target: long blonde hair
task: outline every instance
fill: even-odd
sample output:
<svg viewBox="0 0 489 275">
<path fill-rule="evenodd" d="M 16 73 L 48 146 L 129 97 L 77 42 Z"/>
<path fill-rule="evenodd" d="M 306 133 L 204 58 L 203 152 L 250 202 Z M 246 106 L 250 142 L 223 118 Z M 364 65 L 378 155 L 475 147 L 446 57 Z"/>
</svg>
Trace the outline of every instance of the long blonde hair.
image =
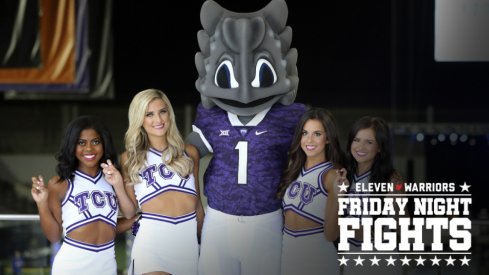
<svg viewBox="0 0 489 275">
<path fill-rule="evenodd" d="M 130 182 L 135 183 L 140 182 L 138 174 L 145 164 L 147 152 L 150 146 L 148 136 L 146 132 L 142 126 L 149 103 L 155 99 L 159 98 L 163 100 L 167 107 L 169 116 L 169 125 L 166 136 L 168 147 L 162 154 L 162 161 L 168 168 L 177 173 L 182 177 L 186 177 L 192 172 L 193 164 L 192 160 L 184 152 L 185 145 L 182 137 L 177 127 L 173 108 L 167 96 L 162 91 L 155 89 L 147 89 L 136 94 L 130 104 L 128 113 L 129 125 L 125 135 L 125 149 L 127 154 L 127 158 L 122 167 L 127 171 Z"/>
</svg>

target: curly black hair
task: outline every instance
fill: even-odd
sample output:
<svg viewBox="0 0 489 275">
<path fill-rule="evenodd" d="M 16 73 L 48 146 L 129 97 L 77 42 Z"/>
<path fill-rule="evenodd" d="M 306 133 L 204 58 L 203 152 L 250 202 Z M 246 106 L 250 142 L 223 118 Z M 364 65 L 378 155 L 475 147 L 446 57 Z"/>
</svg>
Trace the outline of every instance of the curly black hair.
<svg viewBox="0 0 489 275">
<path fill-rule="evenodd" d="M 99 134 L 102 140 L 104 154 L 99 163 L 105 162 L 106 163 L 109 158 L 118 169 L 119 165 L 118 155 L 115 148 L 110 131 L 102 121 L 98 117 L 90 115 L 83 115 L 85 116 L 80 116 L 70 122 L 66 129 L 65 134 L 61 142 L 59 150 L 55 156 L 58 162 L 56 167 L 56 171 L 61 180 L 69 179 L 72 180 L 74 175 L 73 174 L 80 164 L 76 156 L 76 146 L 81 132 L 86 129 L 93 129 Z"/>
</svg>

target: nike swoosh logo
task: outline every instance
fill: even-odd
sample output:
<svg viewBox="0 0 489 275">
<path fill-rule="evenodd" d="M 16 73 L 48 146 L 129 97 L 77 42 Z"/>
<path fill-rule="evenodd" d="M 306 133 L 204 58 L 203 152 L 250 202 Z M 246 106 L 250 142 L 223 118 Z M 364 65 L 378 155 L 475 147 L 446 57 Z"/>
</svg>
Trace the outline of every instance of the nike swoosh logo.
<svg viewBox="0 0 489 275">
<path fill-rule="evenodd" d="M 255 135 L 257 136 L 265 133 L 268 131 L 264 130 L 266 131 L 255 131 Z"/>
</svg>

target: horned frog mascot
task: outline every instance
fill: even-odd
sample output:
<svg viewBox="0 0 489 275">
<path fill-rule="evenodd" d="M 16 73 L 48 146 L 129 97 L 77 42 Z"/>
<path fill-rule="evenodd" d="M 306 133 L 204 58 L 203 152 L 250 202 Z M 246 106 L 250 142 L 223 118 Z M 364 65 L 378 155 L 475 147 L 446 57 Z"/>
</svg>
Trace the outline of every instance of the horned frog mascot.
<svg viewBox="0 0 489 275">
<path fill-rule="evenodd" d="M 202 5 L 200 17 L 203 29 L 198 32 L 198 42 L 201 51 L 196 54 L 195 61 L 199 76 L 195 84 L 201 96 L 192 132 L 187 138 L 187 142 L 196 145 L 201 157 L 210 153 L 214 154 L 204 174 L 204 190 L 208 203 L 202 234 L 199 264 L 199 274 L 208 275 L 260 274 L 267 275 L 280 274 L 280 263 L 283 219 L 280 199 L 276 196 L 281 175 L 287 164 L 287 155 L 295 126 L 305 110 L 305 106 L 294 102 L 299 81 L 296 68 L 297 51 L 291 47 L 292 29 L 286 25 L 288 10 L 285 0 L 273 0 L 259 11 L 248 13 L 236 13 L 225 9 L 213 1 L 207 1 Z"/>
</svg>

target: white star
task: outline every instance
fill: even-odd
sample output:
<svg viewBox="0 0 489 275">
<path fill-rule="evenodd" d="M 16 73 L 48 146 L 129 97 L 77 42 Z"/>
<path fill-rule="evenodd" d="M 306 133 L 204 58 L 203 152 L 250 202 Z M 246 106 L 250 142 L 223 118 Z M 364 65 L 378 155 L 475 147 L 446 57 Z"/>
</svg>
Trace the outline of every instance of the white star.
<svg viewBox="0 0 489 275">
<path fill-rule="evenodd" d="M 399 260 L 402 261 L 402 266 L 407 265 L 409 266 L 409 261 L 412 259 L 408 259 L 407 256 L 404 256 L 404 258 Z"/>
<path fill-rule="evenodd" d="M 342 184 L 338 186 L 340 188 L 340 192 L 347 192 L 347 187 L 348 189 L 349 185 L 346 185 L 345 182 L 342 182 Z"/>
<path fill-rule="evenodd" d="M 467 185 L 465 181 L 463 185 L 459 185 L 461 188 L 462 189 L 461 192 L 465 192 L 463 191 L 469 192 L 469 187 L 471 187 L 471 185 Z"/>
<path fill-rule="evenodd" d="M 379 258 L 378 260 L 374 254 L 374 258 L 369 260 L 372 262 L 371 266 L 377 265 L 378 267 L 379 265 L 379 263 L 377 263 L 381 260 Z"/>
<path fill-rule="evenodd" d="M 347 261 L 350 259 L 348 259 L 343 256 L 341 257 L 343 258 L 337 260 L 340 261 L 340 266 L 343 265 L 347 266 Z"/>
<path fill-rule="evenodd" d="M 363 266 L 363 263 L 364 259 L 362 259 L 359 255 L 357 259 L 355 259 L 353 260 L 357 263 L 354 265 L 358 266 L 359 265 Z"/>
<path fill-rule="evenodd" d="M 425 259 L 420 256 L 418 257 L 420 258 L 414 260 L 417 261 L 417 266 L 422 265 L 424 266 L 424 263 Z"/>
<path fill-rule="evenodd" d="M 397 260 L 391 257 L 393 256 L 390 256 L 389 259 L 384 259 L 388 262 L 387 266 L 391 265 L 394 266 L 395 266 L 394 262 Z"/>
<path fill-rule="evenodd" d="M 436 255 L 435 256 L 433 259 L 429 259 L 432 261 L 432 266 L 436 265 L 439 266 L 439 261 L 442 259 L 438 259 Z"/>
<path fill-rule="evenodd" d="M 462 266 L 465 265 L 469 266 L 468 262 L 472 259 L 467 259 L 465 255 L 463 259 L 458 259 L 463 263 L 461 264 Z"/>
<path fill-rule="evenodd" d="M 444 259 L 447 261 L 447 266 L 450 265 L 454 266 L 454 261 L 456 260 L 452 258 L 451 255 L 450 255 L 448 259 Z"/>
</svg>

